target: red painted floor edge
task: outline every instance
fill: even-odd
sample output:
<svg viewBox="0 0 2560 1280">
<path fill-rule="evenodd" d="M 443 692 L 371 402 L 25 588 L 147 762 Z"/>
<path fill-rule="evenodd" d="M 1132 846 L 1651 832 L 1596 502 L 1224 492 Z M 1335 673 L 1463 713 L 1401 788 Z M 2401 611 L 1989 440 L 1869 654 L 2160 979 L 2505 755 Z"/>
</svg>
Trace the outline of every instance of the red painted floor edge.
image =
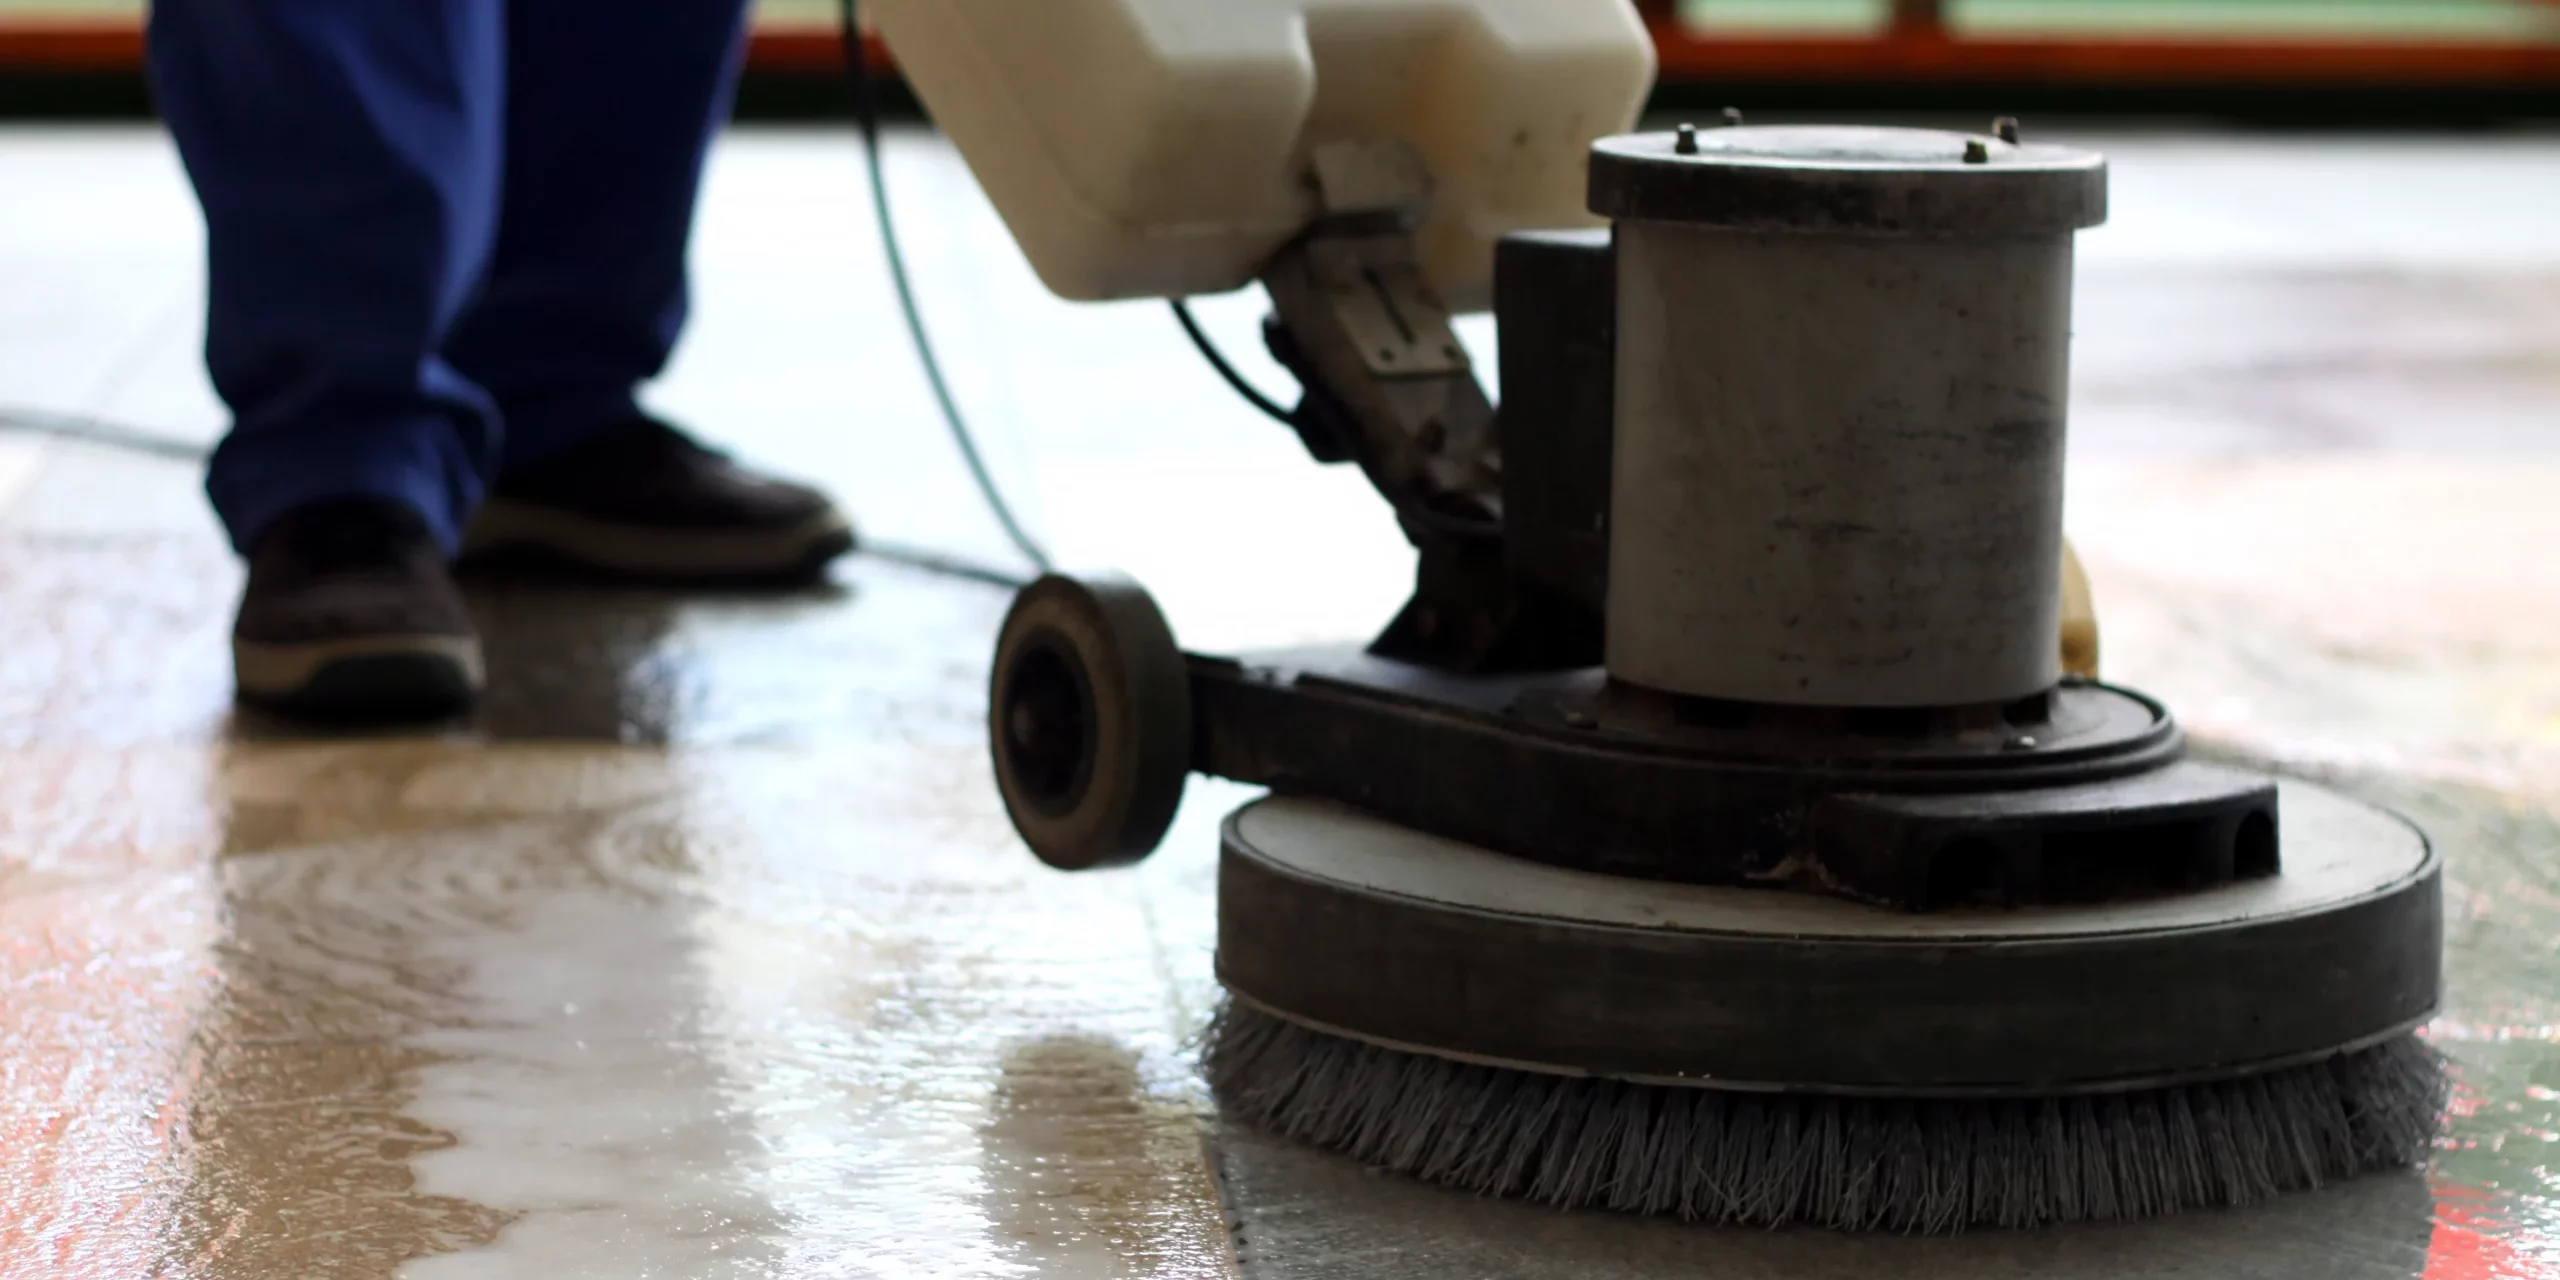
<svg viewBox="0 0 2560 1280">
<path fill-rule="evenodd" d="M 2487 1212 L 2489 1196 L 2468 1188 L 2448 1184 L 2438 1186 L 2436 1219 L 2421 1280 L 2543 1280 L 2560 1274 L 2560 1270 L 2522 1254 L 2504 1235 L 2513 1229 Z"/>
<path fill-rule="evenodd" d="M 2135 38 L 2069 39 L 1957 39 L 1929 29 L 1870 38 L 1704 37 L 1669 24 L 1655 31 L 1665 81 L 1942 83 L 2048 81 L 2082 84 L 2426 84 L 2516 88 L 2560 88 L 2560 44 L 2447 41 L 2384 43 L 2344 41 Z M 0 22 L 0 71 L 121 72 L 139 67 L 144 47 L 140 26 L 124 22 Z M 841 65 L 839 39 L 826 29 L 784 28 L 756 32 L 748 55 L 751 69 L 772 72 L 818 72 Z M 888 60 L 875 38 L 872 57 L 885 68 Z"/>
</svg>

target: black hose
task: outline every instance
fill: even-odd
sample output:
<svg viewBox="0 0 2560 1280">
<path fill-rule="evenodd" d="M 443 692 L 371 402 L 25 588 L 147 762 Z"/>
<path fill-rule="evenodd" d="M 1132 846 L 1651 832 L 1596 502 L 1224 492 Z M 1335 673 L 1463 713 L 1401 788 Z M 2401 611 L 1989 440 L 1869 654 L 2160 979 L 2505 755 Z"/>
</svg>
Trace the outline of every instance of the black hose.
<svg viewBox="0 0 2560 1280">
<path fill-rule="evenodd" d="M 1247 382 L 1213 343 L 1199 324 L 1184 299 L 1173 299 L 1170 305 L 1181 326 L 1199 352 L 1226 383 L 1256 409 L 1285 426 L 1296 428 L 1295 416 Z"/>
</svg>

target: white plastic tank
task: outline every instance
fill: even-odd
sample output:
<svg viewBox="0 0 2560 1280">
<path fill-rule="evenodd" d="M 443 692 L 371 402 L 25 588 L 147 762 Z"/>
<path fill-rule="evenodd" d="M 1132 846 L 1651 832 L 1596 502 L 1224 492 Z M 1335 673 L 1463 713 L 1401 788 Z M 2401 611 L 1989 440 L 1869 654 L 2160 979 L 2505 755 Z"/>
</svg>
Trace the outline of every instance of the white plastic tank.
<svg viewBox="0 0 2560 1280">
<path fill-rule="evenodd" d="M 920 99 L 959 148 L 1044 283 L 1061 296 L 1081 300 L 1219 293 L 1248 284 L 1275 249 L 1305 226 L 1316 208 L 1302 177 L 1312 145 L 1342 139 L 1400 139 L 1416 146 L 1429 164 L 1437 198 L 1421 237 L 1426 269 L 1451 305 L 1470 310 L 1488 302 L 1494 243 L 1511 230 L 1586 226 L 1586 155 L 1592 141 L 1631 128 L 1654 82 L 1654 50 L 1631 0 L 870 0 L 875 23 Z"/>
</svg>

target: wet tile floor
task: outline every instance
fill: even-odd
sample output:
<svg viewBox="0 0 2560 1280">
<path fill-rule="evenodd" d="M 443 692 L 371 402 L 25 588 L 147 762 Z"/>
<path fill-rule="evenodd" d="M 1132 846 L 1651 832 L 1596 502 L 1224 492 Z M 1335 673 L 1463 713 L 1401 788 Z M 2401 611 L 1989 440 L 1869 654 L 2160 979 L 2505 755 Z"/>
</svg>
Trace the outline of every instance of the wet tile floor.
<svg viewBox="0 0 2560 1280">
<path fill-rule="evenodd" d="M 977 721 L 985 650 L 1004 595 L 881 557 L 853 561 L 828 588 L 776 599 L 484 584 L 474 596 L 495 664 L 487 707 L 438 731 L 325 742 L 230 710 L 222 641 L 236 576 L 179 464 L 0 433 L 0 1276 L 1365 1276 L 2560 1277 L 2560 561 L 2560 226 L 2560 143 L 2119 138 L 2116 224 L 2086 244 L 2071 523 L 2100 588 L 2111 674 L 2170 696 L 2214 750 L 2331 777 L 2418 816 L 2449 850 L 2453 996 L 2433 1035 L 2460 1067 L 2459 1114 L 2432 1168 L 2241 1212 L 2130 1227 L 1928 1241 L 1713 1231 L 1454 1198 L 1216 1125 L 1183 1048 L 1208 1008 L 1212 826 L 1239 790 L 1197 783 L 1166 853 L 1133 873 L 1059 878 L 1016 850 L 984 776 Z M 893 165 L 931 316 L 1003 477 L 1068 561 L 1125 565 L 1159 591 L 1185 639 L 1206 649 L 1358 635 L 1393 605 L 1410 561 L 1356 478 L 1317 469 L 1223 397 L 1154 307 L 1071 308 L 1040 295 L 952 156 L 907 135 Z M 716 162 L 700 244 L 700 320 L 660 399 L 741 449 L 834 486 L 880 539 L 1002 562 L 900 346 L 842 136 L 763 132 L 730 140 Z M 167 149 L 145 132 L 0 131 L 0 403 L 111 418 L 201 440 L 219 417 L 193 366 L 196 231 Z M 1210 324 L 1249 360 L 1253 304 L 1218 300 Z"/>
</svg>

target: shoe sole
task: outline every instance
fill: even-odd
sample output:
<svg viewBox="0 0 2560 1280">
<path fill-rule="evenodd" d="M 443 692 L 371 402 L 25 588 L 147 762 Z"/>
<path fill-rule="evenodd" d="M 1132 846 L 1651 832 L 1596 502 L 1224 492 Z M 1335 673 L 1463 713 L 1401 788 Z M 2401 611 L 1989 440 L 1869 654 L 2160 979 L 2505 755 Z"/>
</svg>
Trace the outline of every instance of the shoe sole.
<svg viewBox="0 0 2560 1280">
<path fill-rule="evenodd" d="M 813 579 L 831 562 L 854 549 L 858 541 L 843 515 L 832 511 L 784 528 L 756 531 L 659 529 L 618 524 L 495 498 L 482 508 L 464 536 L 461 559 L 484 564 L 523 557 L 627 580 L 702 585 L 784 582 Z"/>
<path fill-rule="evenodd" d="M 364 637 L 334 641 L 280 644 L 233 640 L 237 695 L 245 703 L 306 718 L 339 721 L 400 721 L 444 718 L 469 708 L 485 685 L 481 645 L 468 637 Z"/>
</svg>

